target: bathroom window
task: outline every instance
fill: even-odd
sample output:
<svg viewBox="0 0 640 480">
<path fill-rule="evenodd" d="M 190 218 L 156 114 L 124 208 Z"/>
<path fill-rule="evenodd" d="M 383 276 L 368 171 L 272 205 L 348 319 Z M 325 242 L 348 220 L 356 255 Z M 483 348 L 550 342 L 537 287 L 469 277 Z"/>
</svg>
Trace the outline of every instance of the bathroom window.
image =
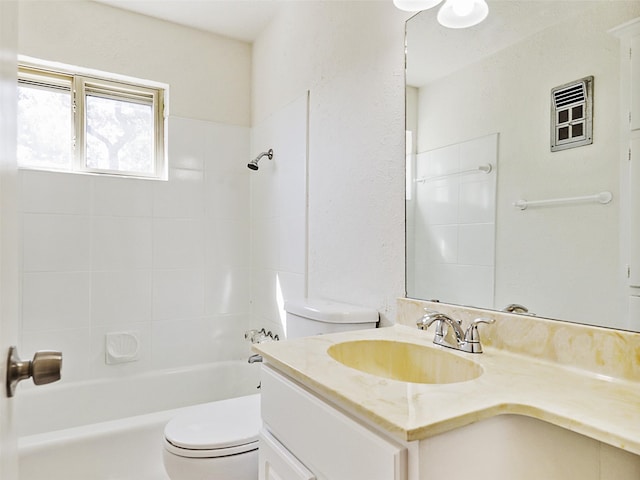
<svg viewBox="0 0 640 480">
<path fill-rule="evenodd" d="M 80 74 L 69 71 L 58 71 L 21 64 L 18 74 L 18 166 L 22 168 L 132 176 L 148 178 L 166 178 L 164 135 L 164 106 L 165 90 L 161 87 Z"/>
</svg>

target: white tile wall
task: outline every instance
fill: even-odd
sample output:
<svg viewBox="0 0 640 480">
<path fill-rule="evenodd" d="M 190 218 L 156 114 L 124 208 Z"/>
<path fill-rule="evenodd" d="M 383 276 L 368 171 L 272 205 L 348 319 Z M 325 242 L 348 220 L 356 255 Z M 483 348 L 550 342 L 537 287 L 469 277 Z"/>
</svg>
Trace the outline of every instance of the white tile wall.
<svg viewBox="0 0 640 480">
<path fill-rule="evenodd" d="M 100 216 L 141 217 L 151 217 L 153 214 L 153 197 L 152 193 L 155 182 L 136 179 L 109 177 L 93 177 L 93 215 Z"/>
<path fill-rule="evenodd" d="M 475 305 L 493 308 L 494 290 L 497 142 L 497 135 L 491 135 L 469 141 L 418 154 L 416 158 L 417 178 L 427 177 L 426 182 L 417 184 L 413 214 L 415 218 L 413 243 L 427 247 L 417 249 L 414 268 L 409 279 L 408 291 L 411 296 L 468 304 L 473 297 Z M 480 172 L 440 177 L 451 173 L 474 169 L 483 164 L 491 164 L 494 170 L 488 174 Z"/>
<path fill-rule="evenodd" d="M 162 218 L 154 218 L 152 234 L 153 240 L 153 259 L 155 268 L 168 269 L 195 268 L 204 264 L 204 250 L 205 242 L 204 235 L 205 231 L 203 219 L 175 218 L 166 219 Z"/>
<path fill-rule="evenodd" d="M 26 171 L 22 179 L 22 208 L 24 212 L 70 214 L 89 214 L 91 210 L 91 202 L 86 200 L 91 198 L 93 183 L 90 176 L 61 173 L 30 171 Z"/>
<path fill-rule="evenodd" d="M 63 382 L 77 381 L 91 378 L 134 374 L 152 369 L 182 366 L 211 361 L 239 358 L 248 352 L 242 333 L 249 327 L 250 255 L 249 191 L 250 171 L 245 167 L 249 159 L 249 129 L 171 116 L 169 123 L 169 180 L 161 181 L 22 170 L 21 181 L 23 240 L 23 264 L 21 353 L 27 357 L 37 349 L 60 349 L 64 354 Z M 134 332 L 139 336 L 141 349 L 140 361 L 115 365 L 105 365 L 105 333 L 123 331 Z"/>
<path fill-rule="evenodd" d="M 204 301 L 205 311 L 207 315 L 232 314 L 235 312 L 248 312 L 250 299 L 250 284 L 251 273 L 249 267 L 235 266 L 226 266 L 221 265 L 205 269 L 205 289 L 206 293 Z"/>
<path fill-rule="evenodd" d="M 22 327 L 24 331 L 83 328 L 90 326 L 91 302 L 91 276 L 89 272 L 39 272 L 37 273 L 25 273 L 23 277 L 23 290 Z"/>
<path fill-rule="evenodd" d="M 200 170 L 191 170 L 170 168 L 167 182 L 155 182 L 153 194 L 153 212 L 155 217 L 190 218 L 202 218 L 204 214 L 204 173 Z"/>
<path fill-rule="evenodd" d="M 93 325 L 106 325 L 122 323 L 149 322 L 152 318 L 152 290 L 153 284 L 152 269 L 138 270 L 94 271 L 91 275 L 91 313 L 90 317 Z"/>
<path fill-rule="evenodd" d="M 244 219 L 248 225 L 248 217 L 243 217 L 239 214 L 249 212 L 250 206 L 250 196 L 249 183 L 247 177 L 247 172 L 235 173 L 225 172 L 221 171 L 220 173 L 214 172 L 206 176 L 204 184 L 205 206 L 205 214 L 212 218 L 237 220 Z M 248 148 L 246 148 L 245 160 L 249 157 Z"/>
<path fill-rule="evenodd" d="M 251 263 L 250 258 L 251 231 L 250 224 L 247 218 L 237 217 L 239 218 L 208 218 L 206 226 L 205 238 L 206 244 L 206 260 L 209 265 L 213 267 L 249 267 Z M 217 248 L 210 248 L 215 245 Z"/>
<path fill-rule="evenodd" d="M 198 317 L 204 315 L 204 300 L 205 296 L 204 285 L 204 268 L 188 269 L 155 270 L 153 276 L 153 320 L 161 320 Z"/>
<path fill-rule="evenodd" d="M 23 268 L 25 272 L 48 271 L 88 271 L 91 264 L 91 217 L 81 215 L 65 215 L 26 213 L 23 216 Z"/>
<path fill-rule="evenodd" d="M 101 217 L 95 216 L 92 221 L 91 250 L 92 263 L 91 264 L 92 270 L 123 270 L 150 269 L 152 265 L 152 248 L 155 244 L 152 240 L 152 219 L 143 217 Z"/>
<path fill-rule="evenodd" d="M 495 262 L 495 223 L 478 223 L 476 224 L 461 224 L 457 229 L 459 233 L 458 242 L 458 256 L 457 263 L 466 265 L 493 266 Z"/>
</svg>

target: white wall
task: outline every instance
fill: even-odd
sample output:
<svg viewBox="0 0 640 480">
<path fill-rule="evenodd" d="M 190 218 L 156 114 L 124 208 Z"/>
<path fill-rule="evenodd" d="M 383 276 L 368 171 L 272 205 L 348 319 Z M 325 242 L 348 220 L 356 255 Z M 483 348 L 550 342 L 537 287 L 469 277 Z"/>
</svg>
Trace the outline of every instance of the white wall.
<svg viewBox="0 0 640 480">
<path fill-rule="evenodd" d="M 404 295 L 404 21 L 408 15 L 397 10 L 391 2 L 313 2 L 289 2 L 255 43 L 253 53 L 253 121 L 256 125 L 283 106 L 310 90 L 309 137 L 308 295 L 368 306 L 380 310 L 383 324 L 393 323 L 396 298 Z"/>
<path fill-rule="evenodd" d="M 270 148 L 274 151 L 272 161 L 263 156 L 259 163 L 259 170 L 251 173 L 251 270 L 252 324 L 256 329 L 265 328 L 284 338 L 286 315 L 284 311 L 284 301 L 295 298 L 302 298 L 306 296 L 307 226 L 307 155 L 308 95 L 306 91 L 302 96 L 281 108 L 252 128 L 251 159 Z"/>
<path fill-rule="evenodd" d="M 170 84 L 169 153 L 169 178 L 168 182 L 98 176 L 26 171 L 21 172 L 23 240 L 21 354 L 28 358 L 36 349 L 58 349 L 64 352 L 63 382 L 128 375 L 227 359 L 244 358 L 250 353 L 242 334 L 249 326 L 250 257 L 249 192 L 250 91 L 251 45 L 88 2 L 20 2 L 19 54 L 163 82 Z M 104 334 L 123 331 L 137 332 L 141 341 L 140 361 L 116 365 L 104 365 Z"/>
<path fill-rule="evenodd" d="M 500 134 L 498 182 L 496 281 L 496 308 L 511 303 L 521 303 L 537 314 L 592 323 L 602 323 L 602 318 L 622 318 L 621 283 L 623 272 L 619 264 L 619 156 L 618 139 L 619 73 L 618 42 L 606 30 L 640 13 L 637 5 L 627 4 L 619 11 L 604 1 L 598 6 L 597 25 L 592 14 L 573 20 L 577 27 L 568 36 L 566 26 L 561 24 L 422 89 L 420 95 L 419 152 L 496 132 Z M 549 98 L 551 88 L 587 76 L 595 76 L 594 145 L 551 153 L 549 145 Z M 580 205 L 520 211 L 511 204 L 521 198 L 529 200 L 587 195 L 604 190 L 613 192 L 613 202 L 605 207 L 597 205 Z M 553 48 L 562 43 L 563 49 Z"/>
<path fill-rule="evenodd" d="M 65 0 L 59 1 L 35 0 L 20 3 L 19 24 L 19 54 L 166 83 L 171 85 L 171 114 L 182 117 L 213 121 L 228 124 L 250 126 L 251 120 L 250 76 L 251 68 L 251 44 L 238 41 L 127 12 L 90 1 Z"/>
</svg>

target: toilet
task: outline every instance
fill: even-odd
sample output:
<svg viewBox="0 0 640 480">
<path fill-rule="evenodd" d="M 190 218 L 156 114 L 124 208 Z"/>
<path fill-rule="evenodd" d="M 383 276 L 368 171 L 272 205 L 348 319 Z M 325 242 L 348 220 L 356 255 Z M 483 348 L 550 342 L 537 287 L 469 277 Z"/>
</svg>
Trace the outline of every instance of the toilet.
<svg viewBox="0 0 640 480">
<path fill-rule="evenodd" d="M 239 480 L 258 479 L 258 432 L 261 426 L 260 411 L 260 394 L 254 394 L 189 407 L 169 421 L 165 427 L 164 436 L 163 463 L 167 474 L 171 480 Z"/>
<path fill-rule="evenodd" d="M 171 480 L 258 480 L 258 437 L 261 426 L 260 409 L 260 394 L 255 394 L 188 407 L 169 421 L 164 430 L 163 463 L 167 474 Z M 299 299 L 285 302 L 286 320 L 285 334 L 287 339 L 367 328 L 375 328 L 379 318 L 377 310 L 319 299 Z"/>
</svg>

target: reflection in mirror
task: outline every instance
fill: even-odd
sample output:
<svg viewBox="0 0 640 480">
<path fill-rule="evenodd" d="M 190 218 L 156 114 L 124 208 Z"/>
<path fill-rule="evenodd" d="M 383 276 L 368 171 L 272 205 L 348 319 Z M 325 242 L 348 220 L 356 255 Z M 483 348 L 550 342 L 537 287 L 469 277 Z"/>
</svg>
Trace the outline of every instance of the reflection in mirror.
<svg viewBox="0 0 640 480">
<path fill-rule="evenodd" d="M 630 291 L 627 280 L 627 172 L 621 149 L 624 127 L 620 87 L 623 59 L 619 40 L 609 30 L 640 16 L 640 1 L 526 1 L 489 1 L 490 13 L 484 23 L 466 30 L 450 30 L 438 25 L 431 10 L 421 12 L 407 22 L 407 297 L 501 310 L 511 304 L 524 305 L 530 314 L 603 326 L 640 331 L 640 318 L 631 318 L 626 309 Z M 554 118 L 552 89 L 593 76 L 593 83 L 571 106 L 574 118 Z M 582 141 L 552 152 L 553 139 Z M 600 192 L 612 193 L 608 203 L 593 201 Z M 520 200 L 530 201 L 524 210 L 513 205 Z M 556 124 L 570 132 L 565 135 L 551 127 Z M 593 101 L 593 117 L 588 119 L 588 103 Z M 559 198 L 552 204 L 531 202 Z M 589 138 L 587 127 L 592 126 L 593 138 Z M 489 173 L 480 168 L 490 164 Z"/>
</svg>

